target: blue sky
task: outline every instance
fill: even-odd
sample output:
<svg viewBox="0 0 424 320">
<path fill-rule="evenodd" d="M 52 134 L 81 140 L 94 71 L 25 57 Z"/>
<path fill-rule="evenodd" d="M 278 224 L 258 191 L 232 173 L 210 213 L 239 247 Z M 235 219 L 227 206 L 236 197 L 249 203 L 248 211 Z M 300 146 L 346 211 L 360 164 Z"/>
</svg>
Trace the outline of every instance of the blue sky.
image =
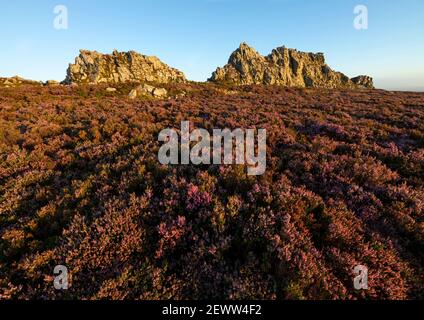
<svg viewBox="0 0 424 320">
<path fill-rule="evenodd" d="M 381 88 L 407 90 L 424 90 L 424 0 L 192 0 L 17 0 L 11 1 L 1 0 L 0 5 L 0 77 L 17 75 L 38 80 L 64 80 L 68 64 L 73 61 L 81 48 L 105 52 L 135 50 L 144 54 L 155 55 L 168 64 L 184 71 L 189 79 L 205 81 L 216 68 L 225 64 L 231 52 L 244 40 L 263 54 L 267 54 L 274 48 L 283 45 L 305 51 L 324 52 L 331 67 L 352 77 L 361 74 L 368 74 L 374 77 L 377 86 Z M 369 30 L 356 30 L 353 26 L 354 15 L 353 8 L 359 4 L 367 5 L 369 12 Z M 68 6 L 69 30 L 56 30 L 53 26 L 54 15 L 53 8 L 60 4 Z"/>
</svg>

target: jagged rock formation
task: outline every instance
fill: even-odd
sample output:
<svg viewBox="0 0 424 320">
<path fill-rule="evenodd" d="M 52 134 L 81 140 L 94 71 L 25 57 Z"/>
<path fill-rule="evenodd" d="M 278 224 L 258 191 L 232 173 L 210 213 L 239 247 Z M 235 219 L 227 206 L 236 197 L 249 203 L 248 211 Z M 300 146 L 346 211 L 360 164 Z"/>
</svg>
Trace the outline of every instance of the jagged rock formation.
<svg viewBox="0 0 424 320">
<path fill-rule="evenodd" d="M 103 54 L 93 51 L 81 50 L 79 57 L 76 58 L 74 64 L 70 64 L 67 72 L 67 76 L 64 82 L 66 84 L 73 84 L 90 83 L 94 84 L 103 83 L 145 82 L 167 83 L 174 82 L 185 82 L 186 78 L 182 72 L 167 65 L 154 56 L 145 56 L 133 51 L 125 52 L 119 52 L 115 50 L 112 54 Z"/>
<path fill-rule="evenodd" d="M 364 88 L 374 88 L 373 82 L 373 78 L 369 77 L 370 76 L 360 75 L 362 76 L 358 76 L 351 79 L 353 83 L 354 83 L 358 86 Z"/>
<path fill-rule="evenodd" d="M 343 88 L 373 88 L 373 83 L 372 78 L 365 76 L 361 76 L 351 79 L 342 73 L 334 71 L 326 64 L 324 54 L 320 53 L 307 53 L 283 47 L 276 48 L 267 56 L 260 55 L 257 51 L 243 42 L 238 49 L 232 53 L 227 64 L 222 68 L 218 68 L 213 74 L 209 81 L 235 84 L 240 85 L 259 84 L 288 86 L 293 87 Z"/>
<path fill-rule="evenodd" d="M 0 86 L 7 87 L 15 87 L 21 85 L 42 85 L 42 82 L 31 80 L 25 79 L 18 76 L 13 76 L 15 77 L 5 78 L 0 78 Z"/>
</svg>

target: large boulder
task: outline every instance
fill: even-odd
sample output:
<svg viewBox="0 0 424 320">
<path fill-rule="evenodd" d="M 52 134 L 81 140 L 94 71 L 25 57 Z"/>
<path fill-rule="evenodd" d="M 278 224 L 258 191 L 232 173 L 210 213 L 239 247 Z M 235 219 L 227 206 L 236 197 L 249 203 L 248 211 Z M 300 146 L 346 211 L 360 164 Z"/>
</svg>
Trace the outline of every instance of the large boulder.
<svg viewBox="0 0 424 320">
<path fill-rule="evenodd" d="M 148 97 L 152 98 L 163 99 L 168 97 L 168 91 L 164 88 L 159 88 L 146 84 L 141 84 L 132 90 L 129 94 L 129 98 L 131 99 L 135 99 L 139 97 Z"/>
<path fill-rule="evenodd" d="M 79 55 L 75 60 L 75 64 L 70 64 L 67 72 L 67 76 L 63 83 L 68 84 L 77 84 L 88 83 L 92 84 L 105 83 L 147 82 L 166 83 L 178 83 L 187 81 L 184 74 L 180 71 L 167 65 L 154 56 L 145 56 L 133 51 L 125 52 L 119 52 L 115 50 L 112 54 L 103 54 L 93 51 L 81 50 Z"/>
<path fill-rule="evenodd" d="M 215 71 L 209 81 L 243 85 L 257 84 L 276 85 L 295 87 L 340 88 L 373 88 L 373 82 L 371 77 L 362 76 L 352 79 L 341 73 L 334 71 L 326 64 L 324 54 L 320 53 L 308 53 L 282 47 L 276 48 L 267 56 L 263 56 L 245 43 L 242 43 L 238 49 L 231 54 L 227 65 Z"/>
</svg>

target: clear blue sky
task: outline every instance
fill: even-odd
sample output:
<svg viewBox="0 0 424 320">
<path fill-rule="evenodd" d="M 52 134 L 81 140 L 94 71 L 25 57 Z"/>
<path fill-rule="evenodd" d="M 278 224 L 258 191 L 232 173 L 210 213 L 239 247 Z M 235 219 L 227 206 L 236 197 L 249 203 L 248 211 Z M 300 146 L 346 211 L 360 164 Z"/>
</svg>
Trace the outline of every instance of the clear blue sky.
<svg viewBox="0 0 424 320">
<path fill-rule="evenodd" d="M 27 78 L 42 80 L 52 79 L 63 80 L 69 63 L 73 61 L 80 48 L 109 53 L 115 48 L 121 51 L 135 50 L 144 54 L 155 55 L 167 63 L 184 71 L 189 79 L 202 81 L 207 79 L 215 68 L 226 63 L 231 52 L 244 40 L 263 54 L 268 54 L 272 48 L 283 45 L 305 51 L 324 52 L 331 67 L 350 76 L 365 74 L 373 75 L 378 88 L 424 90 L 424 0 L 165 0 L 17 0 L 11 1 L 1 0 L 0 5 L 0 76 L 20 75 Z M 353 26 L 353 8 L 360 3 L 369 8 L 369 30 L 358 31 Z M 67 5 L 69 12 L 69 30 L 57 30 L 53 28 L 54 13 L 53 8 L 59 4 Z"/>
</svg>

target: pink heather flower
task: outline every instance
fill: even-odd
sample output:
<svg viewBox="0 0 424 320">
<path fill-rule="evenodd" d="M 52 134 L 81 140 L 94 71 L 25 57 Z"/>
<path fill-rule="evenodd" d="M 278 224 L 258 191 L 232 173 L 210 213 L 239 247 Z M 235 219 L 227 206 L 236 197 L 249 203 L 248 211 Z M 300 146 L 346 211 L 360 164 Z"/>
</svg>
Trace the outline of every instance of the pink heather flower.
<svg viewBox="0 0 424 320">
<path fill-rule="evenodd" d="M 183 227 L 184 226 L 186 222 L 186 218 L 182 216 L 178 216 L 178 218 L 177 223 L 179 227 Z"/>
<path fill-rule="evenodd" d="M 209 205 L 212 200 L 211 196 L 208 192 L 204 192 L 200 191 L 198 187 L 192 184 L 190 184 L 188 188 L 187 197 L 187 209 L 190 210 L 195 210 L 203 206 L 205 206 Z"/>
</svg>

